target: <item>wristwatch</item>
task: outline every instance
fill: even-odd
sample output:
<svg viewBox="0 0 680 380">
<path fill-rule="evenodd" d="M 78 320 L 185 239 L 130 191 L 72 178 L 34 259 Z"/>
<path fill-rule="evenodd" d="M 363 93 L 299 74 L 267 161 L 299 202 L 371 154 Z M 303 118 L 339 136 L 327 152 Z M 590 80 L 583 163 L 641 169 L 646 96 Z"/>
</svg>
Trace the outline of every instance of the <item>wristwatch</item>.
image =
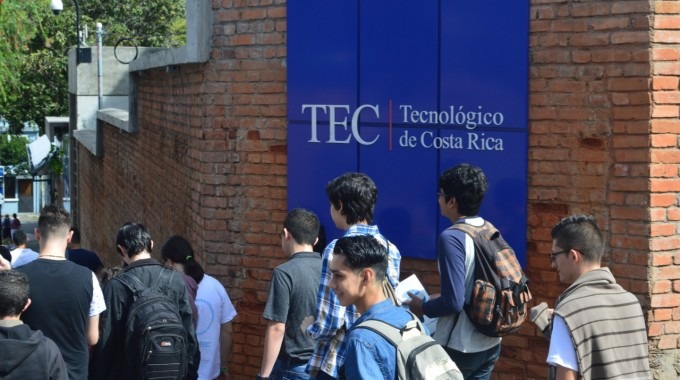
<svg viewBox="0 0 680 380">
<path fill-rule="evenodd" d="M 262 376 L 258 373 L 256 376 L 256 380 L 267 380 L 270 378 L 268 377 L 264 377 Z"/>
</svg>

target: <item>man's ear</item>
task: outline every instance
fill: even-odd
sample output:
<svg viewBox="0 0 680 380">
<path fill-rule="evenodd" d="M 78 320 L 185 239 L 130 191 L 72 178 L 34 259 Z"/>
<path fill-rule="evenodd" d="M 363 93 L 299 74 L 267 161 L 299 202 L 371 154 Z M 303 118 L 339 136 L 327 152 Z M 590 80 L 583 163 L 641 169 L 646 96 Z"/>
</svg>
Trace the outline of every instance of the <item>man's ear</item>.
<svg viewBox="0 0 680 380">
<path fill-rule="evenodd" d="M 374 282 L 375 278 L 375 272 L 370 268 L 364 268 L 362 271 L 362 285 L 368 286 L 369 285 Z"/>
<path fill-rule="evenodd" d="M 29 307 L 31 303 L 31 299 L 29 298 L 28 297 L 26 305 L 23 307 L 22 312 L 22 313 Z"/>
<path fill-rule="evenodd" d="M 34 228 L 34 234 L 37 242 L 38 240 L 39 242 L 40 238 L 39 229 L 38 228 Z"/>
<path fill-rule="evenodd" d="M 73 233 L 73 232 L 74 231 L 70 230 L 67 235 L 67 243 L 70 244 L 72 239 Z"/>
</svg>

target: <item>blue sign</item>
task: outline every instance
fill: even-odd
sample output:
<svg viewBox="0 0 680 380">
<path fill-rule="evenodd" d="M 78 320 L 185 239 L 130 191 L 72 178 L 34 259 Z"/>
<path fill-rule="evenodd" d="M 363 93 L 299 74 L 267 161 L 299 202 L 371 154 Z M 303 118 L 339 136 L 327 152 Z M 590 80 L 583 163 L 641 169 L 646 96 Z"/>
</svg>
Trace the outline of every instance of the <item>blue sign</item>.
<svg viewBox="0 0 680 380">
<path fill-rule="evenodd" d="M 450 226 L 451 222 L 441 216 L 437 202 L 438 178 L 446 168 L 465 162 L 481 167 L 487 175 L 490 188 L 479 214 L 498 227 L 524 263 L 526 247 L 528 80 L 528 30 L 529 4 L 496 0 L 483 2 L 457 1 L 323 1 L 299 0 L 288 3 L 288 207 L 306 207 L 316 212 L 326 227 L 329 240 L 342 235 L 331 220 L 325 186 L 328 181 L 346 172 L 357 171 L 366 173 L 377 183 L 379 193 L 374 220 L 384 235 L 398 246 L 404 257 L 436 258 L 436 240 L 440 231 Z"/>
</svg>

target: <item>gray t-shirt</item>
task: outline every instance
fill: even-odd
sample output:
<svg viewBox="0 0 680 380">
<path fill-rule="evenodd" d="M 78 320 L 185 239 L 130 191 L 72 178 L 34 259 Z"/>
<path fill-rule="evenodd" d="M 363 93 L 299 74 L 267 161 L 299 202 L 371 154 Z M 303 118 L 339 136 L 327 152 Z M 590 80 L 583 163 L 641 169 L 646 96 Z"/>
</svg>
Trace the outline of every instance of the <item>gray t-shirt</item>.
<svg viewBox="0 0 680 380">
<path fill-rule="evenodd" d="M 301 331 L 300 325 L 305 316 L 314 316 L 316 312 L 316 298 L 320 282 L 322 262 L 320 254 L 313 252 L 301 252 L 294 255 L 285 263 L 280 265 L 274 269 L 270 286 L 268 298 L 263 315 L 264 319 L 276 322 L 285 323 L 285 334 L 279 358 L 289 358 L 300 362 L 309 360 L 315 346 L 315 342 Z"/>
</svg>

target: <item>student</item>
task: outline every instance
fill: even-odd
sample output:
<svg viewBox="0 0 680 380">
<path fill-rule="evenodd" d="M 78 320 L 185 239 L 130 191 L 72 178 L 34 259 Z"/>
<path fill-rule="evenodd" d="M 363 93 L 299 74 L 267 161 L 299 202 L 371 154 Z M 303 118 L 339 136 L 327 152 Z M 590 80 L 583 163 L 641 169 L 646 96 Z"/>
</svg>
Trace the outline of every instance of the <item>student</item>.
<svg viewBox="0 0 680 380">
<path fill-rule="evenodd" d="M 140 374 L 133 367 L 139 363 L 127 363 L 126 356 L 135 354 L 126 351 L 125 340 L 125 327 L 127 315 L 134 301 L 133 294 L 124 283 L 117 278 L 124 275 L 133 276 L 147 288 L 156 285 L 176 306 L 188 339 L 187 344 L 187 379 L 197 379 L 199 355 L 189 298 L 184 282 L 180 276 L 165 276 L 169 279 L 164 283 L 158 284 L 162 275 L 172 273 L 151 257 L 153 242 L 150 235 L 144 226 L 138 223 L 127 223 L 119 229 L 116 238 L 116 248 L 127 265 L 122 272 L 113 279 L 107 282 L 104 288 L 104 297 L 109 307 L 103 315 L 102 336 L 92 355 L 93 370 L 90 379 L 133 379 Z"/>
<path fill-rule="evenodd" d="M 28 238 L 26 234 L 21 230 L 16 230 L 13 236 L 13 241 L 16 248 L 11 251 L 12 260 L 12 264 L 13 268 L 17 268 L 33 261 L 39 257 L 38 253 L 27 247 Z"/>
<path fill-rule="evenodd" d="M 586 215 L 573 215 L 563 219 L 554 226 L 551 233 L 552 241 L 551 266 L 558 272 L 560 283 L 571 284 L 559 297 L 552 315 L 549 351 L 547 361 L 555 370 L 555 379 L 591 379 L 610 378 L 645 379 L 650 378 L 647 334 L 643 312 L 636 297 L 617 284 L 609 269 L 601 267 L 601 260 L 604 250 L 604 240 L 594 218 Z"/>
<path fill-rule="evenodd" d="M 473 325 L 463 308 L 469 302 L 472 292 L 475 268 L 475 248 L 473 239 L 462 230 L 448 228 L 440 233 L 437 246 L 440 276 L 441 296 L 424 303 L 416 296 L 411 294 L 411 300 L 406 302 L 412 312 L 420 317 L 424 314 L 432 318 L 438 317 L 437 327 L 433 336 L 436 341 L 441 344 L 466 378 L 481 379 L 489 379 L 501 350 L 501 338 L 486 336 Z M 487 179 L 482 170 L 478 167 L 467 164 L 460 164 L 445 171 L 439 179 L 439 190 L 437 197 L 441 213 L 454 224 L 461 223 L 479 227 L 483 226 L 485 221 L 478 213 L 487 190 Z"/>
<path fill-rule="evenodd" d="M 161 257 L 165 264 L 177 271 L 187 275 L 199 285 L 196 295 L 196 306 L 198 310 L 197 330 L 197 336 L 200 352 L 200 363 L 198 369 L 198 380 L 212 380 L 217 378 L 220 374 L 222 359 L 226 362 L 229 356 L 231 345 L 231 327 L 230 323 L 237 315 L 235 308 L 231 302 L 223 285 L 216 279 L 205 273 L 201 265 L 196 260 L 194 251 L 189 242 L 180 236 L 173 236 L 166 241 L 161 249 Z"/>
<path fill-rule="evenodd" d="M 35 234 L 40 245 L 39 258 L 16 269 L 26 274 L 30 282 L 30 296 L 33 305 L 21 315 L 21 319 L 33 329 L 40 330 L 57 344 L 62 354 L 71 380 L 87 379 L 88 367 L 89 346 L 96 344 L 99 338 L 99 316 L 106 308 L 99 282 L 92 271 L 68 261 L 64 257 L 70 235 L 71 215 L 60 206 L 50 205 L 42 209 Z"/>
<path fill-rule="evenodd" d="M 305 325 L 313 320 L 306 330 L 317 343 L 315 350 L 309 362 L 306 371 L 315 379 L 334 379 L 338 377 L 338 370 L 344 362 L 346 347 L 346 332 L 358 318 L 356 308 L 351 304 L 346 307 L 341 305 L 335 293 L 329 286 L 331 279 L 329 264 L 333 257 L 333 250 L 337 240 L 333 240 L 325 249 L 323 255 L 321 279 L 318 292 L 316 317 L 306 318 Z M 334 179 L 327 184 L 326 189 L 330 205 L 330 214 L 336 227 L 345 231 L 344 237 L 367 234 L 375 237 L 383 247 L 387 248 L 388 256 L 387 279 L 394 288 L 398 284 L 401 256 L 396 246 L 383 236 L 376 225 L 371 225 L 378 192 L 375 184 L 367 175 L 360 173 L 347 173 Z"/>
<path fill-rule="evenodd" d="M 60 351 L 54 342 L 43 335 L 41 331 L 35 331 L 21 321 L 20 316 L 28 308 L 31 303 L 29 296 L 29 285 L 27 276 L 23 273 L 11 270 L 0 271 L 0 349 L 2 360 L 0 360 L 0 379 L 9 380 L 41 379 L 60 380 L 69 380 L 68 373 Z"/>
<path fill-rule="evenodd" d="M 313 245 L 318 239 L 320 226 L 318 217 L 311 211 L 303 209 L 293 209 L 287 215 L 280 234 L 283 253 L 288 257 L 288 261 L 276 267 L 273 272 L 263 318 L 269 321 L 265 337 L 264 351 L 258 379 L 286 379 L 293 378 L 297 380 L 310 379 L 304 370 L 315 347 L 314 341 L 300 330 L 299 326 L 306 316 L 313 315 L 316 309 L 316 295 L 319 287 L 322 263 L 320 255 L 313 251 Z"/>
<path fill-rule="evenodd" d="M 333 249 L 334 254 L 330 264 L 332 279 L 329 285 L 334 291 L 341 305 L 346 307 L 353 305 L 361 315 L 354 324 L 357 325 L 366 320 L 380 320 L 400 329 L 413 319 L 412 315 L 403 308 L 395 306 L 384 294 L 382 285 L 388 268 L 388 260 L 383 246 L 370 234 L 339 238 Z M 379 379 L 392 380 L 396 378 L 396 348 L 388 341 L 375 332 L 367 329 L 351 329 L 349 334 L 344 365 L 344 374 L 347 379 Z"/>
<path fill-rule="evenodd" d="M 72 236 L 68 246 L 68 251 L 66 255 L 68 260 L 85 267 L 96 273 L 101 269 L 103 265 L 96 253 L 85 249 L 81 247 L 81 237 L 80 230 L 75 227 L 71 227 Z"/>
</svg>

